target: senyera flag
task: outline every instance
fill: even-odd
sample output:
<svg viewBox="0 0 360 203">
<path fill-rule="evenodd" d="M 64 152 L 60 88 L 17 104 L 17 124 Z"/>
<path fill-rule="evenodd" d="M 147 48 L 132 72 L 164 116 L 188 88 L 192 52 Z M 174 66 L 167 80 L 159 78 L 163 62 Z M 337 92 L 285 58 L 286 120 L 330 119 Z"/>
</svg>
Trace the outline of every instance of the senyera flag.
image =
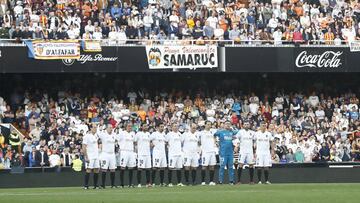
<svg viewBox="0 0 360 203">
<path fill-rule="evenodd" d="M 28 56 L 31 58 L 43 60 L 67 59 L 79 59 L 80 57 L 80 44 L 78 40 L 67 40 L 45 41 L 40 40 L 30 41 L 28 40 L 24 42 L 27 45 L 28 49 Z"/>
<path fill-rule="evenodd" d="M 213 45 L 206 45 L 204 46 L 200 45 L 188 46 L 190 45 L 183 46 L 171 45 L 167 46 L 163 45 L 150 45 L 146 47 L 147 61 L 150 69 L 186 69 L 209 68 L 213 68 L 218 66 L 217 46 Z"/>
</svg>

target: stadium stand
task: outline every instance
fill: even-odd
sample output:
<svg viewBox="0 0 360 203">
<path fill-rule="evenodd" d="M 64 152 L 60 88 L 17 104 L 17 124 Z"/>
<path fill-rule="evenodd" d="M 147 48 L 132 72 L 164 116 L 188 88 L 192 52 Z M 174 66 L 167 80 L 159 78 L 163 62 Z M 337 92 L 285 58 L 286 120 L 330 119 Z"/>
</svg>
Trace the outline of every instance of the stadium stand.
<svg viewBox="0 0 360 203">
<path fill-rule="evenodd" d="M 250 43 L 255 40 L 264 43 L 284 44 L 289 43 L 331 44 L 337 45 L 360 39 L 360 30 L 359 26 L 360 14 L 360 4 L 358 0 L 268 0 L 168 0 L 107 0 L 59 0 L 55 1 L 33 0 L 19 1 L 11 0 L 0 0 L 0 38 L 20 40 L 29 39 L 77 39 L 94 40 L 107 39 L 112 42 L 130 40 L 142 40 L 146 39 L 157 40 L 173 39 L 206 40 L 230 40 L 240 43 Z"/>
<path fill-rule="evenodd" d="M 168 129 L 172 122 L 179 122 L 183 131 L 188 130 L 191 122 L 197 123 L 199 131 L 203 128 L 205 121 L 212 121 L 214 130 L 221 128 L 224 121 L 231 121 L 234 128 L 241 128 L 244 120 L 250 120 L 253 128 L 256 129 L 261 121 L 267 122 L 275 140 L 276 148 L 272 156 L 273 163 L 333 162 L 360 161 L 360 130 L 358 84 L 350 75 L 339 76 L 329 75 L 320 77 L 320 74 L 304 75 L 262 75 L 258 74 L 210 76 L 204 77 L 200 75 L 191 76 L 171 77 L 160 74 L 147 76 L 143 75 L 111 75 L 107 74 L 83 75 L 81 81 L 78 74 L 66 75 L 46 75 L 47 80 L 43 80 L 43 75 L 9 75 L 3 80 L 0 98 L 0 123 L 11 123 L 25 136 L 20 143 L 16 136 L 10 133 L 9 143 L 0 137 L 0 163 L 6 168 L 21 164 L 27 167 L 40 166 L 38 160 L 33 160 L 29 154 L 33 153 L 37 154 L 46 152 L 45 166 L 70 166 L 76 154 L 83 158 L 81 150 L 82 137 L 88 130 L 91 123 L 97 123 L 101 130 L 107 123 L 116 128 L 124 128 L 124 123 L 131 122 L 135 132 L 143 122 L 149 124 L 152 132 L 157 124 L 164 123 Z M 345 81 L 338 84 L 333 81 Z M 286 76 L 288 81 L 282 80 Z"/>
</svg>

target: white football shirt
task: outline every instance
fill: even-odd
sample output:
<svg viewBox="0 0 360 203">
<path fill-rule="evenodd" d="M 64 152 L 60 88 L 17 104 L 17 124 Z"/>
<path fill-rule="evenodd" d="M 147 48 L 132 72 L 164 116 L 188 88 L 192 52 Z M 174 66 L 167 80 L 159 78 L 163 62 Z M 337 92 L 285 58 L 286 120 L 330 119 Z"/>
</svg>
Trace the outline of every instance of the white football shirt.
<svg viewBox="0 0 360 203">
<path fill-rule="evenodd" d="M 125 131 L 120 131 L 122 132 L 119 132 L 118 136 L 120 151 L 134 151 L 134 139 L 135 133 L 133 131 L 129 132 Z"/>
<path fill-rule="evenodd" d="M 272 136 L 270 132 L 266 131 L 264 133 L 260 131 L 257 131 L 255 135 L 256 143 L 256 154 L 270 154 L 270 143 L 272 140 Z"/>
<path fill-rule="evenodd" d="M 165 138 L 166 138 L 167 143 L 168 141 L 169 148 L 168 152 L 169 156 L 180 156 L 182 155 L 181 136 L 180 132 L 174 132 L 172 131 L 168 133 Z"/>
<path fill-rule="evenodd" d="M 198 152 L 199 148 L 198 147 L 199 140 L 197 132 L 193 133 L 191 132 L 187 132 L 183 134 L 182 133 L 183 150 L 184 153 L 194 153 Z"/>
<path fill-rule="evenodd" d="M 249 130 L 241 129 L 241 131 L 240 129 L 236 135 L 236 137 L 239 141 L 240 145 L 240 151 L 239 151 L 241 154 L 246 153 L 253 153 L 253 149 L 254 137 L 255 132 L 251 130 Z"/>
<path fill-rule="evenodd" d="M 111 133 L 110 135 L 107 131 L 103 131 L 105 132 L 99 133 L 99 137 L 101 141 L 102 145 L 102 152 L 104 153 L 115 154 L 115 149 L 116 137 L 115 133 Z"/>
<path fill-rule="evenodd" d="M 143 156 L 150 156 L 150 133 L 148 132 L 143 132 L 141 131 L 135 134 L 134 141 L 137 142 L 137 151 L 138 155 Z"/>
<path fill-rule="evenodd" d="M 216 147 L 215 140 L 216 142 L 214 135 L 214 131 L 213 133 L 210 129 L 209 131 L 204 130 L 200 132 L 199 132 L 201 147 L 202 153 L 216 152 Z"/>
<path fill-rule="evenodd" d="M 165 154 L 165 144 L 166 140 L 165 138 L 165 134 L 163 131 L 162 133 L 157 131 L 155 132 L 153 132 L 150 136 L 150 138 L 154 146 L 153 150 L 154 154 L 156 153 L 161 154 Z"/>
<path fill-rule="evenodd" d="M 88 157 L 91 159 L 97 159 L 99 154 L 98 143 L 99 137 L 97 133 L 95 134 L 88 133 L 83 137 L 83 141 L 82 143 L 86 145 L 86 149 Z"/>
</svg>

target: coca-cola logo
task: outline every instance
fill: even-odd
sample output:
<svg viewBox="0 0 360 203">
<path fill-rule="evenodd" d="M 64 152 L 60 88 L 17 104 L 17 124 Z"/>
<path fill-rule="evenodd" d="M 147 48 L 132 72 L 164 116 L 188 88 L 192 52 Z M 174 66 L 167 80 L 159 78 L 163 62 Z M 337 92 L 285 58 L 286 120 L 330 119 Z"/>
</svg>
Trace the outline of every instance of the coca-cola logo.
<svg viewBox="0 0 360 203">
<path fill-rule="evenodd" d="M 73 65 L 75 61 L 80 62 L 80 64 L 83 64 L 89 61 L 90 62 L 112 62 L 117 60 L 119 58 L 117 57 L 105 57 L 101 54 L 97 54 L 93 56 L 91 55 L 80 55 L 80 58 L 78 59 L 63 59 L 62 61 L 64 65 L 69 66 Z"/>
<path fill-rule="evenodd" d="M 336 51 L 338 52 L 330 51 L 326 51 L 321 54 L 308 54 L 307 51 L 301 51 L 296 58 L 295 65 L 299 68 L 305 67 L 318 68 L 337 68 L 341 66 L 342 62 L 340 56 L 344 53 L 341 51 Z"/>
</svg>

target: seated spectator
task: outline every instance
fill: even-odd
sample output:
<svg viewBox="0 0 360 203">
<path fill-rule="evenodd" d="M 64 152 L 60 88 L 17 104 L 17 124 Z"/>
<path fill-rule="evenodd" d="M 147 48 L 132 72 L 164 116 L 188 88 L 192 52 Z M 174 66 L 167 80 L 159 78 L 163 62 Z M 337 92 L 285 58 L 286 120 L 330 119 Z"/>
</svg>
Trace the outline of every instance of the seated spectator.
<svg viewBox="0 0 360 203">
<path fill-rule="evenodd" d="M 301 149 L 302 148 L 298 147 L 294 155 L 295 160 L 293 160 L 297 163 L 303 163 L 304 161 L 304 154 Z"/>
</svg>

